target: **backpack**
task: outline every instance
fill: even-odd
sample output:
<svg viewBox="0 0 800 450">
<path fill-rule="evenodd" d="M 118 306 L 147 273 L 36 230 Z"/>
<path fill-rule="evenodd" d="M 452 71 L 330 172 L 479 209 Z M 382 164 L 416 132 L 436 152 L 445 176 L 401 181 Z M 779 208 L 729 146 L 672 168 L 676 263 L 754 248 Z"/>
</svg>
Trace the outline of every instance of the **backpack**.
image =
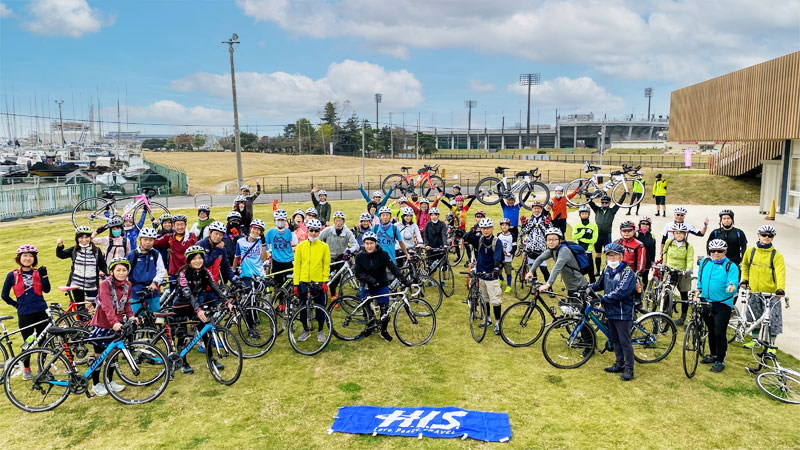
<svg viewBox="0 0 800 450">
<path fill-rule="evenodd" d="M 769 266 L 772 272 L 773 282 L 776 282 L 776 277 L 775 273 L 774 260 L 777 251 L 773 248 L 771 252 L 770 259 L 770 264 Z M 754 258 L 756 250 L 756 247 L 752 247 L 751 249 L 749 261 L 749 265 L 752 265 L 753 263 Z"/>
<path fill-rule="evenodd" d="M 704 258 L 704 259 L 701 264 L 700 267 L 698 275 L 698 280 L 702 274 L 703 269 L 705 266 L 710 260 L 710 258 Z M 730 260 L 726 263 L 725 268 L 726 274 L 729 272 L 730 268 L 733 263 Z"/>
<path fill-rule="evenodd" d="M 589 268 L 590 264 L 589 256 L 588 258 L 586 251 L 580 244 L 570 241 L 566 241 L 561 245 L 565 245 L 571 251 L 577 262 L 579 267 L 573 269 L 580 271 L 584 271 Z"/>
</svg>

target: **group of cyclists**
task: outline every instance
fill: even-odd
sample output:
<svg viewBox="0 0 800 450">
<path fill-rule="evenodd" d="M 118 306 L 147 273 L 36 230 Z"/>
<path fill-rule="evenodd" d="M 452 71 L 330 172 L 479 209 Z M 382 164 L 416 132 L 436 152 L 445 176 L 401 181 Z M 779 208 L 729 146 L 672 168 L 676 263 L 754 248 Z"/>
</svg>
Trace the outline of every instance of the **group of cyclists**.
<svg viewBox="0 0 800 450">
<path fill-rule="evenodd" d="M 385 317 L 390 283 L 396 278 L 406 288 L 416 282 L 401 271 L 415 253 L 431 260 L 453 251 L 463 252 L 466 266 L 480 275 L 480 292 L 491 307 L 495 334 L 499 334 L 504 292 L 511 292 L 513 276 L 521 258 L 530 270 L 523 277 L 536 283 L 538 291 L 551 293 L 559 274 L 569 296 L 584 292 L 598 293 L 614 346 L 615 363 L 605 369 L 627 381 L 634 378 L 634 362 L 630 330 L 637 313 L 643 311 L 648 282 L 665 268 L 681 271 L 677 289 L 682 300 L 687 300 L 697 266 L 697 289 L 707 304 L 703 315 L 709 330 L 709 351 L 703 360 L 715 373 L 724 370 L 727 349 L 726 328 L 740 286 L 755 291 L 785 295 L 785 267 L 783 257 L 772 244 L 777 231 L 770 225 L 758 227 L 756 244 L 748 246 L 747 234 L 734 226 L 734 212 L 728 209 L 719 212 L 719 227 L 708 232 L 708 218 L 700 229 L 686 222 L 687 208 L 674 207 L 674 216 L 658 236 L 652 232 L 653 221 L 648 217 L 620 222 L 617 235 L 612 225 L 620 207 L 605 195 L 581 207 L 568 240 L 568 193 L 556 186 L 551 200 L 532 203 L 531 214 L 526 216 L 513 196 L 502 199 L 498 226 L 482 209 L 471 210 L 476 197 L 463 193 L 460 185 L 427 199 L 409 191 L 389 204 L 391 192 L 360 190 L 367 205 L 351 228 L 344 213 L 331 207 L 325 190 L 314 188 L 311 192 L 312 206 L 289 213 L 274 201 L 271 225 L 253 215 L 253 205 L 262 187 L 253 194 L 244 184 L 224 222 L 212 219 L 208 205 L 199 205 L 196 218 L 166 214 L 144 227 L 145 216 L 112 216 L 97 230 L 83 225 L 74 229 L 74 246 L 57 239 L 56 257 L 71 260 L 68 282 L 76 304 L 93 303 L 94 309 L 90 332 L 95 354 L 100 354 L 128 319 L 136 320 L 138 310 L 160 311 L 164 306 L 179 317 L 206 323 L 209 319 L 204 306 L 233 307 L 221 286 L 228 284 L 248 289 L 255 278 L 273 276 L 276 286 L 282 286 L 291 272 L 294 296 L 325 306 L 339 294 L 338 281 L 329 285 L 332 265 L 349 260 L 363 296 L 378 296 L 367 330 L 391 342 Z M 16 309 L 23 339 L 45 331 L 47 303 L 44 296 L 51 290 L 47 269 L 38 265 L 39 250 L 29 243 L 18 247 L 15 261 L 19 267 L 6 275 L 1 298 Z M 707 257 L 695 261 L 696 247 L 689 242 L 689 236 L 708 237 L 703 245 Z M 326 339 L 322 317 L 317 316 L 317 337 L 306 330 L 298 340 Z M 769 329 L 772 340 L 781 331 L 780 307 Z M 109 392 L 94 374 L 92 392 L 101 397 Z M 165 286 L 176 292 L 170 305 L 162 305 L 161 298 Z M 682 303 L 676 325 L 685 323 L 688 303 Z M 194 371 L 184 357 L 178 365 L 186 375 Z M 207 351 L 215 343 L 205 334 L 200 350 Z M 30 360 L 25 360 L 22 378 L 31 379 Z M 111 382 L 109 389 L 124 389 L 123 385 Z M 222 363 L 213 361 L 218 370 L 224 370 Z M 657 210 L 666 214 L 661 200 Z M 469 224 L 470 211 L 475 223 Z"/>
</svg>

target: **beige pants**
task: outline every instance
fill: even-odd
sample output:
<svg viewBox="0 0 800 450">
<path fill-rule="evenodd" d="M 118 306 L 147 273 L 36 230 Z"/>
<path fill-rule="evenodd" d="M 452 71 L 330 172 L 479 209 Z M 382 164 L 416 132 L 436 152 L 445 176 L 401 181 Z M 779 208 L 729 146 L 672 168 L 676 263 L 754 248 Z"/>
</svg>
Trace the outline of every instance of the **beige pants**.
<svg viewBox="0 0 800 450">
<path fill-rule="evenodd" d="M 501 293 L 501 288 L 499 280 L 487 280 L 479 279 L 479 286 L 481 294 L 487 299 L 492 306 L 500 305 L 502 304 Z"/>
</svg>

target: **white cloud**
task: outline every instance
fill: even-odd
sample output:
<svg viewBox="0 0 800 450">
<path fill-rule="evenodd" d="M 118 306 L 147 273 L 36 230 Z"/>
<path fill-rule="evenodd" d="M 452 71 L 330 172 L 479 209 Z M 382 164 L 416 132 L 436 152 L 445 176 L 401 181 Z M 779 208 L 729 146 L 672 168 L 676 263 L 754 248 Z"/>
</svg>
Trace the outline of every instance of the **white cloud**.
<svg viewBox="0 0 800 450">
<path fill-rule="evenodd" d="M 273 23 L 293 34 L 321 38 L 349 37 L 363 41 L 366 48 L 408 59 L 409 49 L 439 49 L 464 48 L 496 55 L 510 55 L 544 63 L 588 65 L 622 79 L 664 79 L 684 82 L 695 81 L 742 67 L 744 63 L 763 61 L 795 50 L 798 46 L 798 23 L 800 19 L 800 2 L 779 0 L 729 0 L 725 1 L 689 0 L 542 0 L 526 3 L 515 0 L 459 0 L 430 0 L 422 4 L 415 0 L 334 0 L 322 3 L 311 0 L 236 0 L 242 11 L 256 21 Z"/>
<path fill-rule="evenodd" d="M 339 63 L 331 63 L 325 76 L 315 80 L 303 74 L 242 72 L 236 72 L 237 98 L 241 107 L 265 117 L 283 118 L 303 114 L 315 117 L 327 101 L 342 102 L 348 101 L 358 111 L 374 111 L 374 93 L 383 94 L 381 109 L 389 111 L 395 108 L 399 109 L 414 107 L 422 102 L 422 84 L 407 70 L 387 71 L 384 67 L 366 62 L 346 60 Z M 221 98 L 231 98 L 230 74 L 196 73 L 169 83 L 171 89 L 188 92 L 203 92 Z"/>
<path fill-rule="evenodd" d="M 33 0 L 28 7 L 30 15 L 29 20 L 23 23 L 23 27 L 36 34 L 55 36 L 65 36 L 78 38 L 85 34 L 98 32 L 103 26 L 112 25 L 115 19 L 111 16 L 107 16 L 99 10 L 90 7 L 86 0 Z"/>
<path fill-rule="evenodd" d="M 201 106 L 188 107 L 171 100 L 161 100 L 149 105 L 132 105 L 128 107 L 128 114 L 131 122 L 179 124 L 198 125 L 224 125 L 233 126 L 233 116 L 232 112 Z M 116 108 L 109 108 L 107 112 L 110 116 L 116 117 Z M 245 119 L 240 113 L 240 122 Z"/>
<path fill-rule="evenodd" d="M 574 79 L 563 77 L 558 77 L 552 80 L 543 81 L 540 85 L 531 87 L 532 104 L 538 107 L 567 108 L 578 106 L 582 109 L 600 112 L 615 113 L 623 112 L 626 104 L 620 97 L 613 95 L 589 77 L 581 77 Z M 514 83 L 507 86 L 509 91 L 523 95 L 527 95 L 527 87 Z"/>
<path fill-rule="evenodd" d="M 4 4 L 5 3 L 0 2 L 0 18 L 4 18 L 12 15 L 13 11 Z"/>
<path fill-rule="evenodd" d="M 495 90 L 495 85 L 491 83 L 486 82 L 479 80 L 471 79 L 473 80 L 469 80 L 469 89 L 476 92 L 483 92 L 481 93 L 489 92 Z"/>
</svg>

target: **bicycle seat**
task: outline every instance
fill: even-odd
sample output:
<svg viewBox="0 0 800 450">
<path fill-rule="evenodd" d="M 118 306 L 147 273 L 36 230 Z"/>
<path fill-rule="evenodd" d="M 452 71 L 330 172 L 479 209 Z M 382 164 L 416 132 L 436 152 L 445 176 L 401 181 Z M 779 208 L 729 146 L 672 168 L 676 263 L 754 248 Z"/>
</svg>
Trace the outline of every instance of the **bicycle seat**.
<svg viewBox="0 0 800 450">
<path fill-rule="evenodd" d="M 601 170 L 601 167 L 589 165 L 586 169 L 587 172 L 592 172 L 592 171 L 596 172 Z"/>
<path fill-rule="evenodd" d="M 64 328 L 56 326 L 52 326 L 47 329 L 47 332 L 56 336 L 63 335 L 73 334 L 78 333 L 86 333 L 87 330 L 83 329 L 84 328 L 64 327 Z"/>
<path fill-rule="evenodd" d="M 67 292 L 76 290 L 80 289 L 79 287 L 75 286 L 59 286 L 58 289 L 63 292 Z"/>
<path fill-rule="evenodd" d="M 525 177 L 530 175 L 531 174 L 527 171 L 520 171 L 515 174 L 516 177 Z"/>
<path fill-rule="evenodd" d="M 403 166 L 399 169 L 402 171 L 407 171 L 413 168 L 409 166 Z"/>
<path fill-rule="evenodd" d="M 624 171 L 621 171 L 617 170 L 619 171 L 614 171 L 609 175 L 615 176 L 624 174 Z"/>
<path fill-rule="evenodd" d="M 503 174 L 505 170 L 510 169 L 506 167 L 498 167 L 500 166 L 496 167 L 495 172 L 497 174 Z"/>
<path fill-rule="evenodd" d="M 0 316 L 0 322 L 1 322 L 5 320 L 13 319 L 13 316 L 9 316 L 11 315 L 7 316 Z"/>
</svg>

